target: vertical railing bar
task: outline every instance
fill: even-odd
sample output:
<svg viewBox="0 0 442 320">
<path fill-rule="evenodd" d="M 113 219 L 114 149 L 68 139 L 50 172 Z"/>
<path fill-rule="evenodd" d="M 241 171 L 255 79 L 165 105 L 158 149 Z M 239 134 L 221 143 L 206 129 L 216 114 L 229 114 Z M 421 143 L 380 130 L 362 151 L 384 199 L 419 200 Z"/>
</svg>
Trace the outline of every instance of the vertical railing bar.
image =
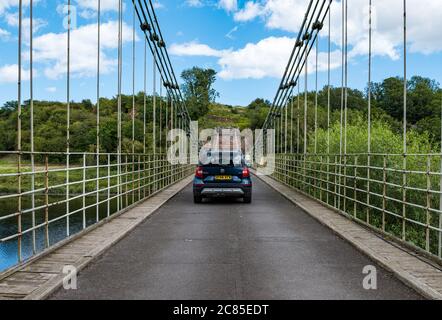
<svg viewBox="0 0 442 320">
<path fill-rule="evenodd" d="M 357 218 L 357 187 L 358 169 L 358 165 L 359 161 L 358 160 L 358 156 L 356 156 L 354 162 L 354 218 Z"/>
<path fill-rule="evenodd" d="M 439 237 L 438 254 L 439 258 L 442 258 L 442 155 L 440 158 L 440 164 L 439 181 L 440 187 L 439 206 Z M 442 148 L 442 144 L 441 142 L 441 146 Z M 441 128 L 442 130 L 442 125 Z"/>
<path fill-rule="evenodd" d="M 127 207 L 129 206 L 128 201 L 128 164 L 128 156 L 126 152 L 125 156 L 124 173 L 124 180 L 125 200 L 125 206 Z"/>
<path fill-rule="evenodd" d="M 107 200 L 108 198 L 107 205 L 107 217 L 110 217 L 110 210 L 111 204 L 110 199 L 110 195 L 111 189 L 110 191 L 111 185 L 111 177 L 110 179 L 111 173 L 111 154 L 108 154 L 107 157 L 107 165 L 108 163 L 107 172 L 107 194 Z"/>
<path fill-rule="evenodd" d="M 87 158 L 86 154 L 83 154 L 83 180 L 82 187 L 83 195 L 82 200 L 83 210 L 82 215 L 83 213 L 82 219 L 83 217 L 83 230 L 86 229 L 86 206 L 86 196 L 85 198 L 86 190 L 86 174 L 87 176 L 86 170 L 87 162 Z"/>
<path fill-rule="evenodd" d="M 427 175 L 426 173 L 427 181 L 427 191 L 426 208 L 427 206 L 426 213 L 426 251 L 430 253 L 430 235 L 431 219 L 431 215 L 430 211 L 431 207 L 431 156 L 427 156 Z"/>
<path fill-rule="evenodd" d="M 338 202 L 338 198 L 337 200 L 338 194 L 337 182 L 338 174 L 338 168 L 337 164 L 338 162 L 338 158 L 336 155 L 334 158 L 334 207 L 337 208 Z"/>
<path fill-rule="evenodd" d="M 386 230 L 386 201 L 387 175 L 387 157 L 385 154 L 383 157 L 383 194 L 382 213 L 382 231 L 385 232 Z"/>
<path fill-rule="evenodd" d="M 141 157 L 142 156 L 138 155 L 138 201 L 141 200 Z"/>
<path fill-rule="evenodd" d="M 44 213 L 45 219 L 45 248 L 49 248 L 50 244 L 49 233 L 49 162 L 48 155 L 45 155 L 45 215 Z"/>
</svg>

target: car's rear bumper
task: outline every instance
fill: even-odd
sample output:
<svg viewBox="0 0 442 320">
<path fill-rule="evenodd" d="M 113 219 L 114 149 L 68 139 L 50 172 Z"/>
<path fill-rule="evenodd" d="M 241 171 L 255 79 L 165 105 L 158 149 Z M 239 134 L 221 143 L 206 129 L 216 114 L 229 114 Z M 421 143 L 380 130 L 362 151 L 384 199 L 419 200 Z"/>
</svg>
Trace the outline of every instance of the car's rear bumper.
<svg viewBox="0 0 442 320">
<path fill-rule="evenodd" d="M 205 197 L 242 197 L 246 194 L 245 193 L 241 188 L 205 188 L 201 191 L 201 195 Z"/>
<path fill-rule="evenodd" d="M 241 198 L 250 195 L 252 191 L 252 185 L 236 184 L 207 184 L 205 185 L 194 185 L 194 193 L 199 196 L 210 198 L 233 197 Z"/>
</svg>

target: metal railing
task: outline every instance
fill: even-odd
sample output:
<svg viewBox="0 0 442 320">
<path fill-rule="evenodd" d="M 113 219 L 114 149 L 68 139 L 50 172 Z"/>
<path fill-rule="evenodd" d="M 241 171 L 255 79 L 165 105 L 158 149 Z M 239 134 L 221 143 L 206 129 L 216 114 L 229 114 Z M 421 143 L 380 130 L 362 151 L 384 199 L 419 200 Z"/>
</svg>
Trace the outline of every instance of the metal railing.
<svg viewBox="0 0 442 320">
<path fill-rule="evenodd" d="M 279 181 L 315 199 L 347 216 L 359 222 L 412 247 L 434 258 L 440 262 L 442 257 L 442 216 L 441 203 L 442 191 L 441 154 L 349 154 L 345 155 L 333 154 L 301 154 L 277 154 L 276 159 L 276 167 L 273 177 Z M 402 168 L 405 159 L 408 168 Z"/>
<path fill-rule="evenodd" d="M 178 181 L 189 176 L 194 170 L 194 165 L 172 165 L 167 159 L 166 155 L 99 153 L 70 153 L 70 166 L 62 160 L 69 155 L 65 153 L 13 153 L 8 153 L 10 158 L 14 156 L 24 159 L 18 173 L 16 168 L 3 166 L 0 181 L 1 190 L 0 195 L 0 243 L 16 246 L 16 261 L 11 266 L 21 262 L 49 248 L 58 242 L 71 236 L 113 215 L 141 202 Z M 31 165 L 26 165 L 26 160 L 33 155 L 39 165 L 35 165 L 33 171 Z"/>
</svg>

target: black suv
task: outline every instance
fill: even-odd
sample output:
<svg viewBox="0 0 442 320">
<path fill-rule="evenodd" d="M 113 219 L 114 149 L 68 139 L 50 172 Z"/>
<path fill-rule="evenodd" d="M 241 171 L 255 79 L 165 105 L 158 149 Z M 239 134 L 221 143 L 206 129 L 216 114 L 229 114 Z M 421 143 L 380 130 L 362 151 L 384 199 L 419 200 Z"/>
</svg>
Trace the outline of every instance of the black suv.
<svg viewBox="0 0 442 320">
<path fill-rule="evenodd" d="M 241 152 L 223 151 L 217 151 L 213 152 L 209 151 L 205 163 L 201 163 L 196 170 L 193 186 L 194 198 L 194 203 L 201 203 L 204 198 L 217 198 L 222 197 L 243 198 L 244 203 L 252 203 L 252 183 L 250 171 L 246 164 L 245 158 Z"/>
</svg>

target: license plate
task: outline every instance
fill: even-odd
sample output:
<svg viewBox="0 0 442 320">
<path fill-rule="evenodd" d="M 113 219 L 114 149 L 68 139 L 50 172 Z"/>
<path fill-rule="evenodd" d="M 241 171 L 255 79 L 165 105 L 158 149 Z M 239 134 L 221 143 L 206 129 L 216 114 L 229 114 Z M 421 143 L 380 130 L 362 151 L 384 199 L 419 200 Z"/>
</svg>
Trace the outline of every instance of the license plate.
<svg viewBox="0 0 442 320">
<path fill-rule="evenodd" d="M 215 180 L 222 181 L 232 180 L 232 176 L 217 176 L 216 175 Z"/>
</svg>

